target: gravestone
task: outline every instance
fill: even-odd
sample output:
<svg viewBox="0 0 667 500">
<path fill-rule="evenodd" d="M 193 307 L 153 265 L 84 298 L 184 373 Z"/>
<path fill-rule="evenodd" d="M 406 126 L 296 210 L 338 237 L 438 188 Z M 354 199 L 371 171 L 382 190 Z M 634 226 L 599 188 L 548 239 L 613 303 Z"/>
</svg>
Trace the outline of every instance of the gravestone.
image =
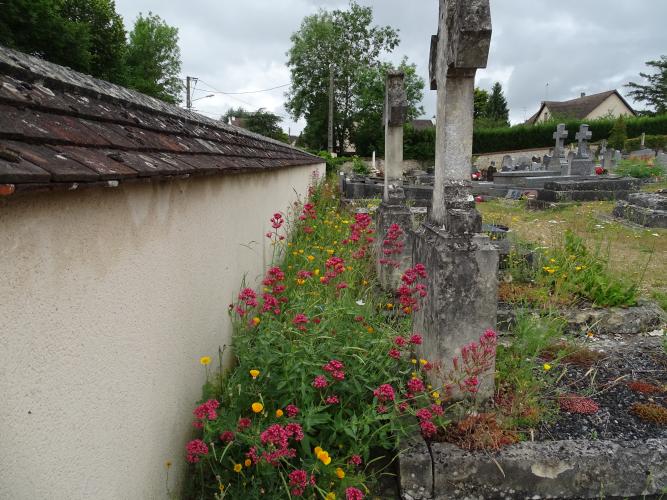
<svg viewBox="0 0 667 500">
<path fill-rule="evenodd" d="M 400 284 L 400 277 L 407 268 L 411 267 L 412 229 L 412 219 L 410 209 L 406 206 L 402 180 L 403 148 L 403 126 L 406 120 L 408 103 L 404 82 L 404 73 L 399 71 L 390 71 L 387 76 L 386 83 L 384 116 L 385 134 L 385 176 L 383 201 L 376 212 L 376 225 L 379 236 L 376 241 L 378 259 L 376 263 L 376 270 L 381 287 L 388 291 L 395 291 Z M 400 230 L 392 230 L 392 225 L 397 225 Z"/>
<path fill-rule="evenodd" d="M 629 154 L 630 159 L 635 159 L 648 160 L 656 158 L 656 152 L 651 149 L 642 148 L 641 150 L 634 151 Z"/>
<path fill-rule="evenodd" d="M 552 160 L 552 156 L 548 155 L 544 155 L 542 159 L 542 163 L 544 167 L 545 170 L 548 170 L 550 166 Z"/>
<path fill-rule="evenodd" d="M 518 158 L 517 164 L 515 170 L 529 170 L 531 166 L 531 159 L 526 156 L 522 156 Z"/>
<path fill-rule="evenodd" d="M 568 132 L 565 128 L 565 124 L 558 124 L 556 132 L 554 132 L 553 137 L 556 141 L 550 164 L 550 169 L 555 170 L 560 168 L 562 172 L 566 171 L 568 163 L 566 157 L 564 143 L 568 136 Z"/>
<path fill-rule="evenodd" d="M 501 169 L 501 171 L 511 171 L 513 168 L 513 160 L 511 156 L 509 155 L 505 155 L 502 160 Z"/>
<path fill-rule="evenodd" d="M 431 212 L 415 236 L 414 262 L 424 264 L 428 273 L 427 286 L 429 295 L 413 318 L 413 329 L 424 336 L 419 354 L 438 368 L 429 372 L 432 385 L 440 388 L 446 381 L 445 374 L 452 366 L 452 359 L 460 356 L 462 347 L 479 339 L 486 330 L 495 328 L 497 308 L 497 280 L 498 254 L 487 235 L 481 235 L 482 223 L 471 193 L 470 176 L 472 149 L 474 76 L 478 68 L 486 67 L 491 37 L 491 22 L 489 0 L 440 0 L 438 35 L 432 36 L 430 67 L 431 89 L 437 90 L 436 150 L 434 187 Z M 478 387 L 481 398 L 493 395 L 493 373 L 483 376 Z"/>
<path fill-rule="evenodd" d="M 568 175 L 575 176 L 590 176 L 594 174 L 594 166 L 588 142 L 592 138 L 592 134 L 587 124 L 581 124 L 579 131 L 575 136 L 578 142 L 577 152 L 570 162 L 568 157 Z"/>
</svg>

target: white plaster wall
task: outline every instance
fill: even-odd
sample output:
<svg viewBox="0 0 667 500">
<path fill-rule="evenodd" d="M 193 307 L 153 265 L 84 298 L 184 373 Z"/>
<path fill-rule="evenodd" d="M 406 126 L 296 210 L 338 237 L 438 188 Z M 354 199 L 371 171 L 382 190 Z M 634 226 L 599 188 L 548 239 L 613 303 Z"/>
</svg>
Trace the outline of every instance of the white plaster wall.
<svg viewBox="0 0 667 500">
<path fill-rule="evenodd" d="M 0 499 L 167 499 L 165 460 L 173 461 L 168 485 L 176 492 L 184 468 L 183 447 L 192 436 L 191 414 L 204 382 L 204 372 L 197 359 L 204 354 L 215 357 L 219 346 L 229 342 L 231 331 L 226 308 L 237 292 L 245 272 L 252 283 L 262 275 L 272 250 L 265 235 L 272 212 L 286 209 L 298 192 L 305 195 L 313 169 L 324 175 L 324 164 L 255 174 L 198 178 L 186 181 L 128 185 L 120 188 L 32 195 L 0 202 Z"/>
<path fill-rule="evenodd" d="M 593 119 L 606 117 L 610 115 L 613 117 L 618 117 L 622 115 L 627 116 L 632 116 L 631 112 L 625 104 L 616 94 L 612 94 L 601 104 L 590 113 L 587 117 L 587 119 Z"/>
</svg>

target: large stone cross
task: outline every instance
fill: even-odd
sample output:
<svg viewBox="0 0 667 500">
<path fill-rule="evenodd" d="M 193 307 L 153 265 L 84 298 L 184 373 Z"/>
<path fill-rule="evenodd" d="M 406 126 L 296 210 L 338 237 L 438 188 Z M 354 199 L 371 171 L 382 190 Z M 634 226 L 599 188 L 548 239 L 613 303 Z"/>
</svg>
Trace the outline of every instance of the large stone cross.
<svg viewBox="0 0 667 500">
<path fill-rule="evenodd" d="M 579 132 L 576 133 L 575 137 L 578 141 L 578 146 L 577 157 L 582 158 L 586 158 L 590 157 L 590 153 L 589 149 L 588 142 L 592 137 L 592 133 L 589 129 L 589 126 L 586 124 L 581 124 L 580 127 Z"/>
<path fill-rule="evenodd" d="M 481 221 L 472 201 L 470 177 L 471 169 L 473 122 L 474 79 L 477 68 L 486 68 L 491 38 L 491 20 L 489 0 L 440 0 L 438 35 L 433 36 L 431 42 L 430 73 L 431 89 L 437 91 L 435 174 L 431 216 L 431 223 L 454 233 L 471 233 L 480 231 Z"/>
</svg>

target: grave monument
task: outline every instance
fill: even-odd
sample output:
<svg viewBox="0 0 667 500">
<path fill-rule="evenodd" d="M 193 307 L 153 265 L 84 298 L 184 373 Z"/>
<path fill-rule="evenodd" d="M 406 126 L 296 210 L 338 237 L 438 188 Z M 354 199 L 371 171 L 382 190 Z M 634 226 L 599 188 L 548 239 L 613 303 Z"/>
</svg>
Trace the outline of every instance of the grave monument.
<svg viewBox="0 0 667 500">
<path fill-rule="evenodd" d="M 384 114 L 383 118 L 385 130 L 385 179 L 383 200 L 376 214 L 376 226 L 378 231 L 376 271 L 382 288 L 388 291 L 394 291 L 399 287 L 401 274 L 411 265 L 412 233 L 411 213 L 405 202 L 402 178 L 403 148 L 403 127 L 407 117 L 408 102 L 405 89 L 404 72 L 392 71 L 387 74 L 386 84 Z M 400 232 L 391 229 L 394 224 L 400 228 Z"/>
<path fill-rule="evenodd" d="M 581 124 L 579 130 L 575 136 L 578 142 L 578 146 L 576 154 L 568 162 L 568 168 L 567 175 L 574 176 L 590 176 L 594 175 L 594 166 L 588 142 L 592 137 L 592 133 L 587 124 Z"/>
<path fill-rule="evenodd" d="M 452 359 L 460 355 L 463 346 L 477 340 L 488 329 L 495 328 L 497 309 L 497 280 L 498 254 L 487 236 L 481 234 L 481 217 L 475 208 L 470 179 L 472 149 L 474 77 L 477 69 L 486 67 L 491 37 L 491 22 L 489 0 L 440 0 L 438 35 L 432 37 L 430 66 L 431 88 L 437 91 L 437 109 L 435 175 L 431 209 L 426 221 L 415 235 L 413 261 L 427 266 L 429 296 L 414 316 L 414 330 L 424 336 L 420 354 L 435 366 L 430 375 L 433 387 L 440 387 L 444 381 L 444 375 L 452 366 Z M 482 397 L 490 397 L 493 391 L 493 373 L 480 380 L 479 393 Z"/>
</svg>

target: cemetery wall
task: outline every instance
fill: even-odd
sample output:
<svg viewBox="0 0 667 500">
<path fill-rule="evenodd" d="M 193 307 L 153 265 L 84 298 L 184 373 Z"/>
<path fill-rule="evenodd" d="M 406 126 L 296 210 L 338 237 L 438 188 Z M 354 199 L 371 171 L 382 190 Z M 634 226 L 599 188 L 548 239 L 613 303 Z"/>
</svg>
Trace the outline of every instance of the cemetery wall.
<svg viewBox="0 0 667 500">
<path fill-rule="evenodd" d="M 0 338 L 0 394 L 4 395 L 0 411 L 0 498 L 98 499 L 167 498 L 166 484 L 175 492 L 184 470 L 184 444 L 192 438 L 191 413 L 206 376 L 198 358 L 206 354 L 217 360 L 218 346 L 229 343 L 231 331 L 228 309 L 244 279 L 250 285 L 257 284 L 271 258 L 272 249 L 266 236 L 271 215 L 306 194 L 313 169 L 324 175 L 325 164 L 238 175 L 199 177 L 192 180 L 129 184 L 113 189 L 96 189 L 23 196 L 0 201 L 0 225 L 3 231 L 0 266 L 0 317 L 3 323 Z M 173 462 L 167 484 L 166 460 Z"/>
</svg>

